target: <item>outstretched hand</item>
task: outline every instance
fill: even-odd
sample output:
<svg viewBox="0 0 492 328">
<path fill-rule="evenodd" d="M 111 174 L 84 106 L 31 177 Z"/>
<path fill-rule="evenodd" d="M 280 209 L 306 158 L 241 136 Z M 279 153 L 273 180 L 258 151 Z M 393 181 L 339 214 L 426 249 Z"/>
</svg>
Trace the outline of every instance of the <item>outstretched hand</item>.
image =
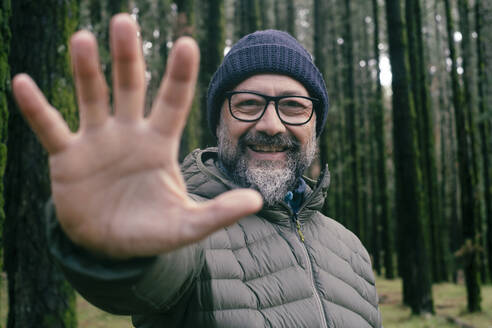
<svg viewBox="0 0 492 328">
<path fill-rule="evenodd" d="M 100 68 L 96 41 L 93 35 L 86 31 L 77 32 L 71 39 L 71 51 L 80 117 L 80 130 L 73 134 L 57 111 L 51 107 L 34 82 L 25 74 L 17 75 L 13 81 L 14 95 L 22 112 L 49 155 L 52 192 L 58 218 L 66 234 L 76 243 L 92 251 L 119 258 L 154 255 L 197 241 L 218 229 L 260 209 L 262 202 L 258 193 L 251 190 L 238 190 L 227 192 L 212 200 L 202 203 L 196 203 L 188 197 L 177 159 L 180 138 L 193 97 L 199 65 L 199 50 L 192 38 L 181 38 L 175 44 L 169 58 L 166 72 L 148 118 L 143 117 L 145 98 L 145 67 L 137 33 L 138 27 L 129 15 L 121 14 L 113 18 L 110 31 L 113 74 L 114 115 L 111 115 L 107 86 Z"/>
</svg>

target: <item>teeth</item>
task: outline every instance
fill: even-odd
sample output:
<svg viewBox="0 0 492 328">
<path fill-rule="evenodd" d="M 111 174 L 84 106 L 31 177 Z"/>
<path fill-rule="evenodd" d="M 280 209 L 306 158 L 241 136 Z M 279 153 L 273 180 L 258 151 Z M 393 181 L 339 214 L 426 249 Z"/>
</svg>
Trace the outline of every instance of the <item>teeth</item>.
<svg viewBox="0 0 492 328">
<path fill-rule="evenodd" d="M 276 146 L 266 145 L 250 145 L 250 148 L 255 151 L 260 152 L 281 152 L 285 150 L 285 147 Z"/>
</svg>

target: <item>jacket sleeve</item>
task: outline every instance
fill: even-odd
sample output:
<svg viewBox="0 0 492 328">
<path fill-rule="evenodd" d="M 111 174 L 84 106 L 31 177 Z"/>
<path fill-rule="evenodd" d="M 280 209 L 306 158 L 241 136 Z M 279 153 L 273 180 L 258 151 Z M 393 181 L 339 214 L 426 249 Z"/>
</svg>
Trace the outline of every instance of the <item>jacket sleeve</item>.
<svg viewBox="0 0 492 328">
<path fill-rule="evenodd" d="M 187 295 L 193 286 L 203 266 L 204 261 L 203 252 L 198 243 L 159 256 L 126 260 L 116 260 L 98 257 L 71 242 L 61 228 L 56 218 L 54 205 L 50 200 L 46 207 L 46 230 L 50 252 L 65 274 L 66 278 L 81 295 L 94 305 L 110 313 L 126 315 L 165 312 Z"/>
</svg>

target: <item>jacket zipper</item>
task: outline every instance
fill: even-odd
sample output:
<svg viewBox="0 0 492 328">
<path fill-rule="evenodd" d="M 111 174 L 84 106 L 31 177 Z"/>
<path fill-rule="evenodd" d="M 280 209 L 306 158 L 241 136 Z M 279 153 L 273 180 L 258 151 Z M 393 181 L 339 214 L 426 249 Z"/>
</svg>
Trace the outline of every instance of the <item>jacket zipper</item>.
<svg viewBox="0 0 492 328">
<path fill-rule="evenodd" d="M 294 222 L 296 226 L 297 232 L 301 241 L 304 243 L 304 236 L 301 229 L 301 225 L 296 213 L 294 213 L 293 218 L 294 218 Z"/>
<path fill-rule="evenodd" d="M 320 296 L 315 286 L 311 260 L 310 260 L 308 252 L 304 242 L 304 236 L 302 232 L 300 222 L 298 218 L 297 213 L 292 212 L 292 216 L 300 241 L 301 248 L 306 261 L 309 273 L 310 280 L 311 286 L 315 300 L 318 306 L 318 308 L 321 318 L 321 323 L 323 328 L 327 328 L 326 319 L 323 308 Z"/>
</svg>

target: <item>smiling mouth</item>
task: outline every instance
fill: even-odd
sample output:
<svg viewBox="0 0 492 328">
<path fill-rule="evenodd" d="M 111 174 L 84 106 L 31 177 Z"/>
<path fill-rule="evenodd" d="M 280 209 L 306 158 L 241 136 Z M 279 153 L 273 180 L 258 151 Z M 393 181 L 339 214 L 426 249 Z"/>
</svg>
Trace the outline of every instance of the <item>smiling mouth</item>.
<svg viewBox="0 0 492 328">
<path fill-rule="evenodd" d="M 251 144 L 247 146 L 252 150 L 256 152 L 269 153 L 279 152 L 283 152 L 287 150 L 288 149 L 286 146 L 266 145 L 257 145 Z"/>
</svg>

